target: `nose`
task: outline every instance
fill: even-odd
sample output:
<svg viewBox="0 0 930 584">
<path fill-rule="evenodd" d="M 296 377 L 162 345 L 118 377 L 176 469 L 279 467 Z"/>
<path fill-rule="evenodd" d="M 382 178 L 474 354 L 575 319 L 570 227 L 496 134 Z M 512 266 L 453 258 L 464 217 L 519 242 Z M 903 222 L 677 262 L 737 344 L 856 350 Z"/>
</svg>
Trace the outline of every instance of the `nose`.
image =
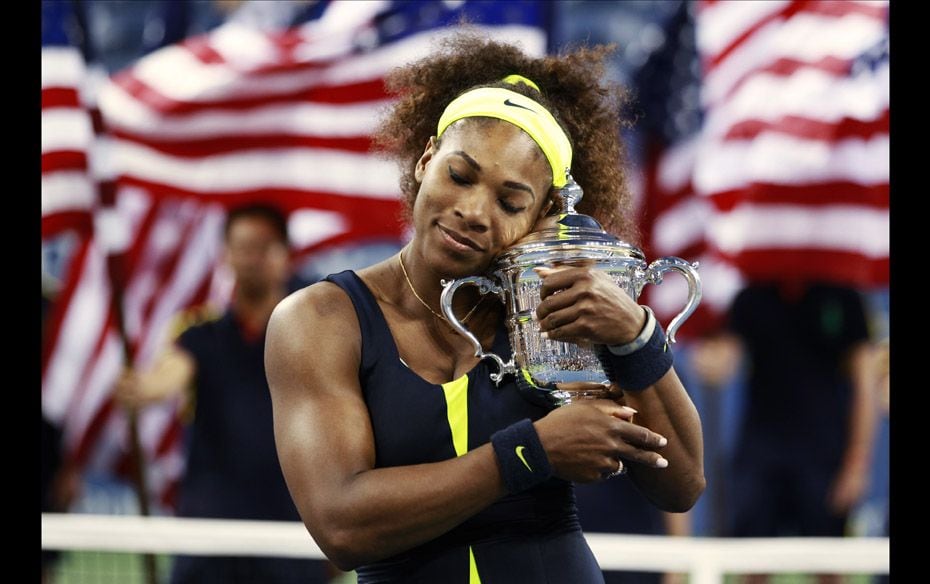
<svg viewBox="0 0 930 584">
<path fill-rule="evenodd" d="M 468 228 L 477 233 L 485 233 L 489 228 L 489 207 L 492 198 L 484 189 L 478 188 L 474 188 L 462 194 L 456 200 L 454 207 L 454 212 L 456 216 L 461 218 Z"/>
</svg>

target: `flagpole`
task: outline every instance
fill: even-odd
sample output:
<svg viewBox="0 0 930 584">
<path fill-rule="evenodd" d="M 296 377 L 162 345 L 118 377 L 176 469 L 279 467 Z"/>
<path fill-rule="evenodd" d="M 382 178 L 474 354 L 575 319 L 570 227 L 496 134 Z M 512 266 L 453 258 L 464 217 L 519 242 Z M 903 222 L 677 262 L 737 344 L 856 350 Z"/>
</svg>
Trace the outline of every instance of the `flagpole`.
<svg viewBox="0 0 930 584">
<path fill-rule="evenodd" d="M 132 465 L 132 480 L 141 517 L 148 517 L 150 512 L 147 481 L 147 465 L 140 437 L 137 408 L 128 406 L 125 410 L 128 420 L 128 424 Z M 124 320 L 122 278 L 119 264 L 120 258 L 114 254 L 108 252 L 107 259 L 108 268 L 107 272 L 112 291 L 111 300 L 115 318 L 115 325 L 123 350 L 123 357 L 124 367 L 133 368 L 132 348 L 127 334 Z M 156 559 L 153 553 L 145 553 L 142 557 L 148 584 L 158 584 Z"/>
</svg>

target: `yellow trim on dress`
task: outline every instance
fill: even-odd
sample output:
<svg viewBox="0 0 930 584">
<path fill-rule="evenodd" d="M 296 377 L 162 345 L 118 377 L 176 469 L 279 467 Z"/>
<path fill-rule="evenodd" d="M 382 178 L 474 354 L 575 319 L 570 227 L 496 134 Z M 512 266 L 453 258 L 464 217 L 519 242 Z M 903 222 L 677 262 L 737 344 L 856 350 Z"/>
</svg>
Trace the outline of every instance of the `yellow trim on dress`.
<svg viewBox="0 0 930 584">
<path fill-rule="evenodd" d="M 481 584 L 480 576 L 478 572 L 473 550 L 473 549 L 470 545 L 469 550 L 469 584 Z"/>
<path fill-rule="evenodd" d="M 465 454 L 468 450 L 468 408 L 467 399 L 468 379 L 467 374 L 455 380 L 442 384 L 447 406 L 447 417 L 452 436 L 453 446 L 457 456 Z"/>
</svg>

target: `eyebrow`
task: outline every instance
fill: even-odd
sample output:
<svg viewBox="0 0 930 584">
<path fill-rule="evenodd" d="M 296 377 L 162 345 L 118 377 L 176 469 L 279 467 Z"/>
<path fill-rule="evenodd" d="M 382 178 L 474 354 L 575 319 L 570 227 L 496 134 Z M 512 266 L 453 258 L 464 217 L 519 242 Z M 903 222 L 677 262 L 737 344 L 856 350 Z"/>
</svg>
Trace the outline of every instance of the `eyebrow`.
<svg viewBox="0 0 930 584">
<path fill-rule="evenodd" d="M 504 186 L 508 188 L 525 191 L 529 193 L 535 202 L 536 197 L 532 188 L 526 184 L 514 181 L 505 181 Z M 451 154 L 459 156 L 465 160 L 465 162 L 475 170 L 480 172 L 482 169 L 479 163 L 470 156 L 464 151 L 459 150 L 451 153 Z"/>
</svg>

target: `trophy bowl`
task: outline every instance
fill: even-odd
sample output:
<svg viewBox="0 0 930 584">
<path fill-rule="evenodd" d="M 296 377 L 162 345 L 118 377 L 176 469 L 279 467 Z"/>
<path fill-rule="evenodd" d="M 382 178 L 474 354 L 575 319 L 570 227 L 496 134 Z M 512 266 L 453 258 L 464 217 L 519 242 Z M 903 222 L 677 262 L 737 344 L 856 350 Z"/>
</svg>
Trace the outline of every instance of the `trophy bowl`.
<svg viewBox="0 0 930 584">
<path fill-rule="evenodd" d="M 604 272 L 635 301 L 647 283 L 660 284 L 666 271 L 677 271 L 687 279 L 689 291 L 688 301 L 682 311 L 672 319 L 667 331 L 668 343 L 675 343 L 675 332 L 697 307 L 701 297 L 701 285 L 696 262 L 692 264 L 678 257 L 663 257 L 648 264 L 640 249 L 609 234 L 591 217 L 575 212 L 574 206 L 582 196 L 581 189 L 569 176 L 567 185 L 561 191 L 563 209 L 561 215 L 546 217 L 539 228 L 498 255 L 492 263 L 486 276 L 472 276 L 444 283 L 441 301 L 443 313 L 453 328 L 471 341 L 478 358 L 491 358 L 498 363 L 498 372 L 490 374 L 493 381 L 498 385 L 505 375 L 513 374 L 519 389 L 531 401 L 551 407 L 566 405 L 574 400 L 607 397 L 610 383 L 597 355 L 596 348 L 590 344 L 552 340 L 541 337 L 535 311 L 540 302 L 541 279 L 534 267 L 586 266 Z M 457 289 L 469 285 L 478 287 L 481 294 L 495 293 L 506 306 L 506 320 L 513 358 L 506 362 L 494 353 L 485 352 L 476 338 L 455 316 L 452 310 L 452 299 Z"/>
</svg>

